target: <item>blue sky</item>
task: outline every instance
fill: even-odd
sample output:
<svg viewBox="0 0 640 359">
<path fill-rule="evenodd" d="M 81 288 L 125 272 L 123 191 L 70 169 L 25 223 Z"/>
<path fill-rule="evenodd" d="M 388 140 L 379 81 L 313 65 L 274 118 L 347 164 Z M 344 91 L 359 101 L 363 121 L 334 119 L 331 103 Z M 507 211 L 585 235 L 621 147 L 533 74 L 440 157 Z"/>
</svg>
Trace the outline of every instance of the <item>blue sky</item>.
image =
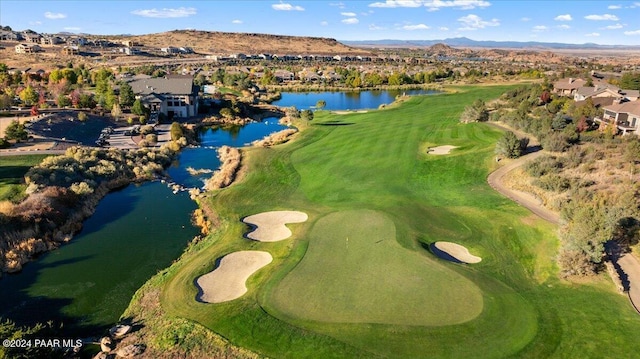
<svg viewBox="0 0 640 359">
<path fill-rule="evenodd" d="M 31 29 L 38 32 L 80 32 L 94 34 L 142 34 L 181 29 L 330 37 L 340 40 L 369 40 L 382 39 L 427 40 L 464 36 L 477 40 L 520 41 L 550 41 L 554 42 L 640 45 L 640 1 L 538 1 L 474 0 L 405 0 L 333 1 L 151 1 L 25 1 L 1 0 L 0 5 L 0 24 L 18 30 Z"/>
</svg>

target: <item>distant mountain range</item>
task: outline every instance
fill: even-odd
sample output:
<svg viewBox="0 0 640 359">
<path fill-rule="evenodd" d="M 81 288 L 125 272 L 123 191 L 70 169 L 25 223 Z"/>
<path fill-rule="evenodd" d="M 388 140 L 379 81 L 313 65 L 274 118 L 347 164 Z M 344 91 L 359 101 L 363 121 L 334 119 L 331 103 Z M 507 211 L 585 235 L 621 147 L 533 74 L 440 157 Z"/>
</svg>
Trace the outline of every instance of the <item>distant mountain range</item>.
<svg viewBox="0 0 640 359">
<path fill-rule="evenodd" d="M 443 43 L 450 46 L 459 47 L 503 48 L 532 49 L 530 48 L 547 49 L 640 49 L 640 45 L 633 46 L 625 45 L 602 45 L 593 43 L 575 44 L 571 44 L 551 42 L 542 42 L 530 41 L 526 42 L 510 41 L 477 41 L 462 36 L 457 38 L 450 38 L 439 40 L 395 40 L 391 39 L 379 40 L 349 41 L 339 41 L 347 46 L 364 47 L 391 47 L 395 48 L 404 47 L 428 47 L 439 43 Z"/>
</svg>

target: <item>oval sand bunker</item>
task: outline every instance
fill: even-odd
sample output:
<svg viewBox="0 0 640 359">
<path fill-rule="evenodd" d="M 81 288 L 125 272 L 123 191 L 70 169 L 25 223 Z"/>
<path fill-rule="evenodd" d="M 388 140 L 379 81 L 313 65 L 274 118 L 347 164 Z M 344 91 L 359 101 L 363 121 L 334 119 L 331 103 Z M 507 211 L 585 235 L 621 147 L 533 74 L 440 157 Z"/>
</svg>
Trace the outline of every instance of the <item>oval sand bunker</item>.
<svg viewBox="0 0 640 359">
<path fill-rule="evenodd" d="M 283 240 L 291 236 L 292 232 L 284 225 L 287 223 L 298 223 L 305 222 L 308 218 L 307 213 L 296 211 L 270 211 L 248 216 L 241 221 L 250 225 L 255 226 L 255 229 L 247 234 L 247 238 L 264 242 L 273 242 Z"/>
<path fill-rule="evenodd" d="M 432 244 L 432 248 L 435 249 L 435 254 L 444 259 L 450 260 L 450 258 L 446 258 L 446 255 L 450 256 L 456 261 L 460 262 L 473 264 L 474 263 L 478 263 L 481 261 L 481 257 L 475 256 L 470 253 L 467 248 L 458 244 L 450 242 L 436 242 Z M 439 252 L 445 253 L 445 256 L 441 256 Z"/>
<path fill-rule="evenodd" d="M 259 251 L 239 251 L 227 255 L 222 258 L 218 267 L 211 272 L 197 278 L 196 285 L 199 289 L 197 300 L 202 302 L 211 303 L 219 303 L 239 298 L 247 292 L 246 281 L 256 271 L 270 263 L 273 259 L 271 255 L 267 252 Z"/>
<path fill-rule="evenodd" d="M 457 148 L 457 146 L 447 145 L 442 145 L 444 146 L 433 147 L 429 148 L 428 153 L 428 154 L 435 155 L 442 155 L 449 154 L 451 150 Z"/>
</svg>

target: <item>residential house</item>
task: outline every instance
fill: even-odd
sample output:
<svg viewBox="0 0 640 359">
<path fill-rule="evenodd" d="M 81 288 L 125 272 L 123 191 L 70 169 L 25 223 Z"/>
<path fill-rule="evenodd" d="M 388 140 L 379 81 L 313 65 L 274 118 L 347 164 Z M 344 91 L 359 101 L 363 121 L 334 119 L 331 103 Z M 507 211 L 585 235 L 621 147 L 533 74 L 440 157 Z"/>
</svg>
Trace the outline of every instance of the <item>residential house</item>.
<svg viewBox="0 0 640 359">
<path fill-rule="evenodd" d="M 168 47 L 161 48 L 161 51 L 168 54 L 176 54 L 180 53 L 180 52 L 179 48 L 174 47 L 170 46 Z"/>
<path fill-rule="evenodd" d="M 46 35 L 48 36 L 42 36 L 40 39 L 40 41 L 42 45 L 55 45 L 63 42 L 63 41 L 60 37 L 51 35 Z"/>
<path fill-rule="evenodd" d="M 584 87 L 586 81 L 582 79 L 570 78 L 564 78 L 554 83 L 553 91 L 557 94 L 563 96 L 574 96 L 574 95 L 580 87 Z"/>
<path fill-rule="evenodd" d="M 120 48 L 120 52 L 130 56 L 132 55 L 136 55 L 140 54 L 140 50 L 136 48 L 132 47 L 123 47 L 125 48 Z"/>
<path fill-rule="evenodd" d="M 274 72 L 274 76 L 278 82 L 286 82 L 293 81 L 294 79 L 294 73 L 290 71 L 286 70 L 277 70 Z"/>
<path fill-rule="evenodd" d="M 66 55 L 79 55 L 79 47 L 77 46 L 64 46 L 62 50 L 62 53 Z"/>
<path fill-rule="evenodd" d="M 135 80 L 129 82 L 137 98 L 141 100 L 142 104 L 154 112 L 162 113 L 170 118 L 179 117 L 190 117 L 196 115 L 198 111 L 198 87 L 193 85 L 193 76 L 173 75 L 169 75 L 159 78 L 150 78 Z"/>
<path fill-rule="evenodd" d="M 38 45 L 41 41 L 41 35 L 40 35 L 36 33 L 24 33 L 24 40 L 29 43 L 38 43 Z"/>
<path fill-rule="evenodd" d="M 633 133 L 640 136 L 640 101 L 634 101 L 632 102 L 626 102 L 604 107 L 604 111 L 603 118 L 601 119 L 596 118 L 596 122 L 611 124 L 616 126 L 619 131 L 624 135 L 628 133 Z"/>
<path fill-rule="evenodd" d="M 35 53 L 41 51 L 42 51 L 41 47 L 35 44 L 32 44 L 22 43 L 15 46 L 15 52 L 21 54 L 31 53 Z"/>
<path fill-rule="evenodd" d="M 0 40 L 3 41 L 19 41 L 23 40 L 22 34 L 11 31 L 1 30 L 0 31 Z"/>
<path fill-rule="evenodd" d="M 612 87 L 606 87 L 596 86 L 594 87 L 579 87 L 573 95 L 574 101 L 580 101 L 588 99 L 586 98 L 605 97 L 610 97 L 620 99 L 624 98 L 619 93 L 619 89 Z"/>
<path fill-rule="evenodd" d="M 67 39 L 67 44 L 70 46 L 83 46 L 87 45 L 88 41 L 86 38 L 82 37 L 71 37 Z"/>
</svg>

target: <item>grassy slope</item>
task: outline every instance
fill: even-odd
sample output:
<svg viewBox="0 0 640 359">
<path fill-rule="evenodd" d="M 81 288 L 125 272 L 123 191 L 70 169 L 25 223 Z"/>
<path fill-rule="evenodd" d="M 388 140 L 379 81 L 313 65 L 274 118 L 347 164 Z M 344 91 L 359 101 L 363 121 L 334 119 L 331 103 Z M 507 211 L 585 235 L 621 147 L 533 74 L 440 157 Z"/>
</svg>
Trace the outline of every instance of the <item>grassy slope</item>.
<svg viewBox="0 0 640 359">
<path fill-rule="evenodd" d="M 557 281 L 552 261 L 556 243 L 553 227 L 530 217 L 529 213 L 491 190 L 485 182 L 492 163 L 492 148 L 500 133 L 481 124 L 459 125 L 455 119 L 464 106 L 479 97 L 487 99 L 498 96 L 505 88 L 472 88 L 466 93 L 412 99 L 402 106 L 374 113 L 343 116 L 317 115 L 316 123 L 334 121 L 354 123 L 348 126 L 314 126 L 295 142 L 273 149 L 248 151 L 250 170 L 243 182 L 216 194 L 211 202 L 223 220 L 221 229 L 200 251 L 191 253 L 165 273 L 162 301 L 168 313 L 198 321 L 239 345 L 274 357 L 371 357 L 376 355 L 406 357 L 458 357 L 495 358 L 512 356 L 528 358 L 621 356 L 640 351 L 640 344 L 633 335 L 640 329 L 640 318 L 632 312 L 625 298 L 616 294 L 607 280 L 597 280 L 590 285 L 573 286 Z M 477 319 L 458 325 L 432 327 L 364 324 L 330 324 L 292 318 L 277 310 L 270 294 L 311 248 L 309 231 L 322 216 L 332 212 L 351 209 L 369 209 L 380 211 L 393 220 L 396 227 L 396 239 L 405 248 L 424 254 L 421 244 L 445 238 L 463 244 L 484 261 L 472 267 L 439 262 L 424 255 L 425 260 L 469 279 L 483 291 L 484 310 Z M 194 278 L 212 269 L 215 259 L 227 253 L 244 249 L 268 250 L 275 257 L 268 270 L 262 270 L 248 280 L 249 291 L 242 299 L 219 305 L 207 305 L 195 302 Z M 276 243 L 256 243 L 241 239 L 246 227 L 238 221 L 242 216 L 275 209 L 305 210 L 311 216 L 308 223 L 292 225 L 294 239 Z M 420 148 L 448 143 L 460 147 L 449 156 L 431 157 L 421 154 Z"/>
<path fill-rule="evenodd" d="M 0 201 L 7 200 L 17 201 L 23 197 L 24 190 L 26 187 L 24 184 L 24 174 L 33 166 L 41 162 L 41 160 L 48 155 L 20 155 L 16 156 L 4 156 L 0 157 Z"/>
</svg>

